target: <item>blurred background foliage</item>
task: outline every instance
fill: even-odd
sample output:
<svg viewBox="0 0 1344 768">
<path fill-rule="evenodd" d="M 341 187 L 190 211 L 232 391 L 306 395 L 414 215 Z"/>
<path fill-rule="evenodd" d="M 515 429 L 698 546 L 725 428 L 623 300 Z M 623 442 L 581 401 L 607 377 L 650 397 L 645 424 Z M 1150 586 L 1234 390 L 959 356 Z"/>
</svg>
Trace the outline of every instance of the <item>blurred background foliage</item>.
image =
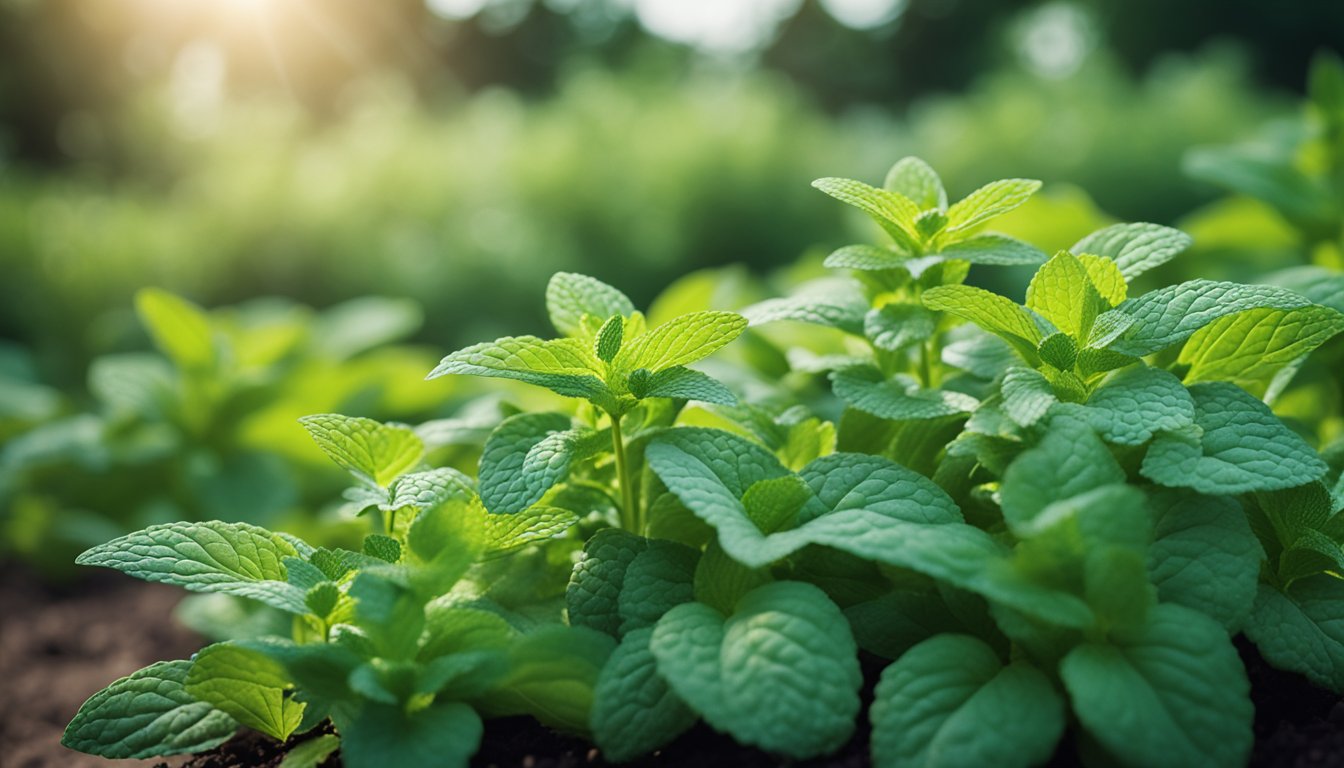
<svg viewBox="0 0 1344 768">
<path fill-rule="evenodd" d="M 736 308 L 775 290 L 814 274 L 822 254 L 870 231 L 808 187 L 814 177 L 840 175 L 876 182 L 895 159 L 915 153 L 935 166 L 956 198 L 988 179 L 1025 175 L 1046 181 L 1044 192 L 998 227 L 1052 251 L 1116 219 L 1181 225 L 1197 237 L 1195 252 L 1155 279 L 1234 278 L 1294 265 L 1340 268 L 1340 124 L 1324 118 L 1338 83 L 1317 83 L 1305 108 L 1311 57 L 1342 42 L 1344 3 L 1129 0 L 381 0 L 0 0 L 0 442 L 0 502 L 6 550 L 36 553 L 63 535 L 68 550 L 161 518 L 241 516 L 269 523 L 329 499 L 340 484 L 292 420 L 320 409 L 413 421 L 453 415 L 474 392 L 419 380 L 440 352 L 487 337 L 545 330 L 541 291 L 555 270 L 586 272 L 619 286 L 644 306 L 682 274 L 735 264 L 673 285 L 672 298 Z M 155 325 L 133 297 L 148 285 L 186 296 L 214 334 L 221 355 L 204 369 L 151 353 Z M 201 508 L 208 499 L 258 499 L 261 508 Z M 62 526 L 57 515 L 79 515 L 88 525 Z M 468 435 L 473 416 L 451 427 Z M 1282 278 L 1300 286 L 1312 272 Z M 1022 280 L 1009 269 L 990 279 Z"/>
</svg>

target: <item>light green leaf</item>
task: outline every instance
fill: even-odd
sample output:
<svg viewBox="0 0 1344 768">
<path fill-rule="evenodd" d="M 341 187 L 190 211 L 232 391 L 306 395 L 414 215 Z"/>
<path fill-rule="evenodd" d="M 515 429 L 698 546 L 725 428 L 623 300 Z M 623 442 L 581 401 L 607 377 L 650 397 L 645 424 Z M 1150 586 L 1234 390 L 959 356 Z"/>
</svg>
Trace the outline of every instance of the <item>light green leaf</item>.
<svg viewBox="0 0 1344 768">
<path fill-rule="evenodd" d="M 1065 728 L 1064 702 L 1045 675 L 1024 661 L 1005 666 L 994 651 L 981 640 L 966 635 L 942 634 L 918 644 L 885 670 L 877 687 L 871 713 L 873 725 L 872 748 L 873 764 L 879 768 L 916 765 L 931 768 L 988 765 L 1022 768 L 1046 763 Z"/>
<path fill-rule="evenodd" d="M 727 387 L 705 374 L 689 368 L 675 366 L 650 375 L 642 392 L 632 393 L 641 398 L 662 397 L 697 401 L 707 403 L 726 405 L 736 404 L 737 398 Z"/>
<path fill-rule="evenodd" d="M 952 243 L 940 249 L 939 254 L 945 258 L 962 260 L 974 264 L 999 265 L 1037 265 L 1046 261 L 1046 254 L 1033 246 L 1009 236 L 998 234 L 982 234 Z"/>
<path fill-rule="evenodd" d="M 559 272 L 551 278 L 546 291 L 546 305 L 552 323 L 560 334 L 573 337 L 582 335 L 582 320 L 585 315 L 604 320 L 614 315 L 629 316 L 636 312 L 632 302 L 620 291 L 592 277 L 575 273 Z"/>
<path fill-rule="evenodd" d="M 216 359 L 213 330 L 209 318 L 201 308 L 175 295 L 157 288 L 147 288 L 139 291 L 135 297 L 137 313 L 159 349 L 180 367 L 189 370 L 205 370 L 214 366 Z"/>
<path fill-rule="evenodd" d="M 1058 329 L 1076 339 L 1085 339 L 1098 315 L 1110 308 L 1093 285 L 1084 264 L 1067 251 L 1061 251 L 1040 267 L 1026 290 L 1026 306 L 1049 321 Z"/>
<path fill-rule="evenodd" d="M 812 186 L 832 197 L 864 211 L 891 236 L 898 246 L 912 253 L 918 253 L 920 249 L 919 239 L 915 233 L 915 221 L 921 211 L 917 205 L 900 193 L 879 189 L 855 180 L 836 178 L 824 178 L 813 181 Z"/>
<path fill-rule="evenodd" d="M 559 536 L 579 521 L 579 516 L 573 512 L 555 507 L 534 506 L 514 514 L 490 514 L 485 517 L 485 551 L 493 555 L 506 553 Z"/>
<path fill-rule="evenodd" d="M 185 684 L 186 693 L 198 700 L 212 705 L 243 724 L 282 742 L 299 726 L 306 705 L 290 696 L 288 691 L 294 686 L 280 664 L 259 652 L 228 643 L 220 643 L 203 648 L 195 657 L 187 674 Z"/>
<path fill-rule="evenodd" d="M 1282 592 L 1268 584 L 1260 584 L 1252 612 L 1244 627 L 1245 633 L 1256 645 L 1260 652 L 1273 666 L 1303 674 L 1313 682 L 1337 693 L 1344 692 L 1344 581 L 1332 575 L 1322 574 L 1298 580 Z"/>
<path fill-rule="evenodd" d="M 1159 605 L 1151 612 L 1148 624 L 1136 633 L 1115 637 L 1112 644 L 1085 643 L 1067 654 L 1059 671 L 1077 715 L 1091 736 L 1123 765 L 1150 768 L 1202 765 L 1242 765 L 1248 759 L 1253 738 L 1251 728 L 1253 711 L 1246 674 L 1235 649 L 1220 624 L 1194 611 L 1177 605 Z"/>
<path fill-rule="evenodd" d="M 1077 414 L 1111 444 L 1135 446 L 1144 444 L 1157 432 L 1182 430 L 1195 422 L 1195 404 L 1189 393 L 1175 376 L 1163 370 L 1143 365 L 1125 368 L 1112 375 L 1090 395 L 1083 406 L 1070 406 L 1067 411 Z"/>
<path fill-rule="evenodd" d="M 1149 572 L 1162 601 L 1179 604 L 1210 616 L 1231 633 L 1237 632 L 1249 615 L 1256 595 L 1263 550 L 1249 526 L 1239 503 L 1231 497 L 1201 495 L 1192 492 L 1154 489 L 1149 492 L 1149 505 L 1155 515 L 1155 538 L 1148 555 Z"/>
<path fill-rule="evenodd" d="M 427 378 L 431 379 L 450 374 L 461 374 L 510 379 L 544 387 L 564 396 L 589 399 L 600 403 L 610 396 L 607 387 L 595 373 L 601 363 L 583 343 L 576 339 L 543 340 L 532 336 L 502 338 L 465 348 L 446 356 Z"/>
<path fill-rule="evenodd" d="M 346 416 L 338 414 L 318 414 L 303 417 L 299 420 L 321 449 L 336 463 L 354 474 L 380 486 L 387 487 L 397 477 L 413 468 L 423 456 L 424 446 L 413 430 L 408 427 L 385 424 L 367 418 Z"/>
<path fill-rule="evenodd" d="M 1106 257 L 1114 261 L 1125 279 L 1130 280 L 1147 271 L 1165 263 L 1190 246 L 1193 242 L 1190 236 L 1178 230 L 1150 223 L 1122 223 L 1103 228 L 1082 239 L 1069 250 L 1076 254 L 1089 254 Z"/>
<path fill-rule="evenodd" d="M 1182 349 L 1178 362 L 1191 366 L 1185 377 L 1186 382 L 1225 380 L 1243 384 L 1265 382 L 1284 366 L 1311 352 L 1332 337 L 1344 330 L 1344 314 L 1324 306 L 1310 305 L 1290 310 L 1267 308 L 1255 309 L 1219 319 L 1194 333 Z"/>
<path fill-rule="evenodd" d="M 1188 339 L 1198 330 L 1223 317 L 1254 309 L 1269 308 L 1288 310 L 1308 306 L 1311 302 L 1294 292 L 1273 286 L 1240 284 L 1199 279 L 1159 289 L 1126 301 L 1114 309 L 1098 317 L 1087 343 L 1090 348 L 1104 348 L 1127 355 L 1142 356 L 1163 350 Z"/>
<path fill-rule="evenodd" d="M 852 367 L 832 372 L 831 377 L 834 393 L 853 408 L 881 418 L 897 421 L 936 419 L 971 412 L 979 404 L 973 397 L 959 392 L 921 389 L 917 381 L 902 373 L 885 380 L 877 369 L 869 367 Z"/>
<path fill-rule="evenodd" d="M 928 164 L 918 157 L 909 156 L 900 160 L 889 170 L 883 185 L 886 190 L 902 195 L 917 206 L 920 210 L 937 209 L 946 211 L 948 204 L 947 196 L 939 176 Z"/>
<path fill-rule="evenodd" d="M 113 759 L 138 759 L 199 752 L 215 747 L 232 737 L 239 725 L 228 714 L 186 693 L 185 684 L 192 662 L 183 660 L 156 663 L 117 681 L 95 694 L 84 703 L 66 728 L 61 741 L 63 746 L 85 753 Z"/>
<path fill-rule="evenodd" d="M 1038 360 L 1036 350 L 1043 336 L 1036 322 L 1026 310 L 1005 297 L 976 287 L 963 285 L 945 285 L 926 290 L 922 297 L 925 306 L 936 311 L 944 311 L 974 323 L 983 329 L 1007 341 L 1030 363 Z"/>
<path fill-rule="evenodd" d="M 889 351 L 898 351 L 925 342 L 933 336 L 936 330 L 937 319 L 931 311 L 919 305 L 913 304 L 892 303 L 866 313 L 864 321 L 864 334 L 876 348 Z"/>
<path fill-rule="evenodd" d="M 525 413 L 513 416 L 502 422 L 488 438 L 481 455 L 479 472 L 480 496 L 487 510 L 493 513 L 516 513 L 536 504 L 550 488 L 567 477 L 572 465 L 592 454 L 598 447 L 593 437 L 596 433 L 589 429 L 573 429 L 570 417 L 560 413 Z"/>
<path fill-rule="evenodd" d="M 1127 297 L 1128 287 L 1124 276 L 1115 262 L 1107 258 L 1088 254 L 1077 255 L 1078 261 L 1083 265 L 1093 286 L 1106 304 L 1108 309 L 1122 303 Z"/>
<path fill-rule="evenodd" d="M 1159 434 L 1150 447 L 1140 469 L 1142 475 L 1161 485 L 1190 488 L 1210 496 L 1285 489 L 1309 483 L 1322 477 L 1328 469 L 1316 452 L 1274 415 L 1266 405 L 1233 384 L 1215 382 L 1195 384 L 1189 388 L 1196 410 L 1195 422 L 1200 434 L 1170 432 Z"/>
<path fill-rule="evenodd" d="M 728 732 L 741 743 L 802 760 L 831 752 L 843 744 L 852 732 L 859 707 L 858 691 L 861 681 L 855 646 L 842 613 L 817 587 L 797 582 L 776 582 L 756 588 L 741 599 L 735 613 L 728 619 L 702 603 L 687 603 L 670 610 L 655 627 L 650 645 L 660 674 L 685 701 L 715 727 Z"/>
<path fill-rule="evenodd" d="M 948 211 L 948 232 L 963 231 L 1017 208 L 1027 201 L 1041 186 L 1041 181 L 1023 179 L 1004 179 L 986 184 L 952 206 Z"/>
<path fill-rule="evenodd" d="M 1004 412 L 1019 426 L 1028 427 L 1039 421 L 1058 400 L 1050 383 L 1043 375 L 1032 369 L 1021 367 L 1014 367 L 1007 370 L 1001 385 Z"/>
<path fill-rule="evenodd" d="M 283 558 L 299 556 L 295 547 L 279 535 L 249 524 L 212 521 L 199 523 L 173 523 L 154 526 L 119 538 L 88 550 L 76 558 L 78 564 L 112 568 L 144 580 L 168 583 L 199 592 L 218 592 L 254 599 L 291 613 L 305 614 L 304 590 L 287 583 Z"/>
<path fill-rule="evenodd" d="M 325 734 L 299 744 L 286 753 L 278 768 L 319 768 L 326 759 L 340 748 L 341 742 L 340 737 L 335 734 Z"/>
<path fill-rule="evenodd" d="M 597 358 L 608 363 L 614 360 L 622 344 L 625 321 L 621 315 L 613 315 L 601 326 L 594 344 L 594 352 Z"/>
<path fill-rule="evenodd" d="M 680 698 L 658 672 L 656 661 L 650 648 L 653 627 L 630 631 L 611 655 L 598 677 L 591 715 L 594 739 L 607 762 L 622 763 L 652 752 L 669 743 L 695 723 L 697 716 Z"/>
<path fill-rule="evenodd" d="M 911 257 L 908 253 L 900 252 L 887 247 L 857 244 L 842 247 L 829 254 L 823 263 L 824 267 L 835 269 L 852 269 L 860 271 L 875 271 L 904 270 Z"/>
<path fill-rule="evenodd" d="M 617 371 L 631 371 L 638 368 L 646 368 L 655 374 L 666 369 L 691 363 L 706 357 L 731 342 L 747 328 L 747 319 L 737 313 L 716 311 L 703 311 L 680 316 L 631 340 L 615 359 L 613 366 Z"/>
<path fill-rule="evenodd" d="M 426 509 L 452 499 L 467 501 L 475 497 L 476 493 L 473 480 L 454 468 L 442 467 L 420 472 L 404 474 L 394 482 L 390 490 L 391 501 L 390 510 L 398 510 L 408 507 Z"/>
<path fill-rule="evenodd" d="M 465 768 L 479 747 L 483 732 L 482 720 L 471 707 L 461 702 L 435 702 L 423 709 L 407 713 L 402 707 L 368 703 L 346 722 L 337 722 L 341 735 L 341 763 L 350 768 L 379 768 L 390 765 L 409 766 L 442 766 L 446 768 Z"/>
</svg>

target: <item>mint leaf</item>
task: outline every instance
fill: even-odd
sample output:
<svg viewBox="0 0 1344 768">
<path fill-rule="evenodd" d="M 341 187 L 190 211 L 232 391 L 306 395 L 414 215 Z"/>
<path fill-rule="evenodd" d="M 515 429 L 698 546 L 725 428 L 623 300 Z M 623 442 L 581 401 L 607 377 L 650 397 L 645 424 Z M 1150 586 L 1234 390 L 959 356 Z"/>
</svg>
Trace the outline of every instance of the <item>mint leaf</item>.
<svg viewBox="0 0 1344 768">
<path fill-rule="evenodd" d="M 641 398 L 660 397 L 698 401 L 711 404 L 730 405 L 736 404 L 737 397 L 721 383 L 705 374 L 695 370 L 679 366 L 675 366 L 663 370 L 648 377 L 642 392 L 635 393 L 632 387 L 632 393 Z"/>
<path fill-rule="evenodd" d="M 942 766 L 992 765 L 1022 768 L 1045 763 L 1052 754 L 1065 726 L 1064 703 L 1047 676 L 1023 661 L 1004 666 L 995 652 L 981 640 L 966 635 L 942 634 L 916 645 L 882 673 L 871 711 L 873 764 L 878 767 L 911 765 Z"/>
<path fill-rule="evenodd" d="M 612 362 L 618 353 L 622 345 L 624 328 L 624 318 L 619 315 L 613 315 L 600 327 L 594 346 L 594 352 L 598 359 L 608 363 Z"/>
<path fill-rule="evenodd" d="M 892 303 L 866 313 L 863 333 L 876 348 L 888 351 L 897 351 L 920 344 L 933 337 L 937 324 L 935 315 L 924 307 L 914 304 Z"/>
<path fill-rule="evenodd" d="M 613 367 L 620 371 L 631 371 L 638 368 L 646 368 L 655 374 L 666 369 L 691 363 L 706 357 L 729 343 L 746 329 L 748 320 L 742 316 L 732 312 L 702 311 L 679 316 L 629 341 L 613 362 Z"/>
<path fill-rule="evenodd" d="M 568 510 L 555 507 L 533 506 L 515 514 L 493 514 L 485 516 L 485 551 L 492 555 L 500 555 L 559 536 L 579 521 L 578 515 Z"/>
<path fill-rule="evenodd" d="M 1145 444 L 1157 432 L 1182 430 L 1195 423 L 1195 402 L 1177 377 L 1163 370 L 1143 365 L 1125 368 L 1113 374 L 1091 393 L 1084 406 L 1070 406 L 1067 411 L 1077 414 L 1110 444 L 1134 446 Z"/>
<path fill-rule="evenodd" d="M 1254 642 L 1261 653 L 1273 666 L 1303 674 L 1313 682 L 1337 693 L 1344 692 L 1344 582 L 1334 575 L 1322 574 L 1297 580 L 1283 592 L 1268 584 L 1260 584 L 1252 612 L 1244 627 L 1247 636 Z"/>
<path fill-rule="evenodd" d="M 1128 287 L 1125 277 L 1117 263 L 1108 258 L 1089 254 L 1081 254 L 1076 257 L 1084 268 L 1092 285 L 1110 308 L 1122 303 L 1127 297 Z"/>
<path fill-rule="evenodd" d="M 186 693 L 185 684 L 192 662 L 183 660 L 156 663 L 116 681 L 87 700 L 66 728 L 60 743 L 67 748 L 112 759 L 139 759 L 198 752 L 213 748 L 233 736 L 239 725 L 229 715 Z"/>
<path fill-rule="evenodd" d="M 836 199 L 858 208 L 870 216 L 895 242 L 897 246 L 913 254 L 920 253 L 920 239 L 916 233 L 915 222 L 920 213 L 919 207 L 901 193 L 875 188 L 855 180 L 836 178 L 824 178 L 813 181 L 812 186 Z"/>
<path fill-rule="evenodd" d="M 1278 419 L 1265 404 L 1234 385 L 1226 383 L 1200 383 L 1188 388 L 1196 407 L 1195 423 L 1201 434 L 1167 432 L 1155 438 L 1141 466 L 1141 474 L 1159 484 L 1174 487 L 1186 487 L 1211 495 L 1220 495 L 1284 489 L 1306 484 L 1323 476 L 1328 468 L 1312 448 Z"/>
<path fill-rule="evenodd" d="M 1066 251 L 1061 251 L 1039 268 L 1026 290 L 1026 307 L 1052 323 L 1056 328 L 1076 339 L 1086 338 L 1097 316 L 1110 307 L 1094 286 L 1083 263 Z"/>
<path fill-rule="evenodd" d="M 1149 505 L 1155 516 L 1155 537 L 1148 554 L 1148 569 L 1161 601 L 1179 604 L 1210 616 L 1231 633 L 1238 631 L 1249 614 L 1256 595 L 1263 550 L 1248 524 L 1240 505 L 1235 499 L 1223 496 L 1207 496 L 1185 491 L 1155 489 L 1149 493 Z"/>
<path fill-rule="evenodd" d="M 753 326 L 782 321 L 792 321 L 837 328 L 850 333 L 859 334 L 863 332 L 864 320 L 870 306 L 856 291 L 823 290 L 816 288 L 793 297 L 768 299 L 744 309 L 742 314 Z"/>
<path fill-rule="evenodd" d="M 1000 499 L 1005 520 L 1012 530 L 1025 530 L 1039 514 L 1051 504 L 1112 484 L 1125 483 L 1126 475 L 1105 446 L 1092 431 L 1075 420 L 1056 417 L 1049 424 L 1050 429 L 1036 446 L 1022 453 L 1006 468 L 1000 488 Z"/>
<path fill-rule="evenodd" d="M 945 285 L 926 290 L 922 297 L 925 306 L 936 311 L 943 311 L 969 321 L 1006 341 L 1029 362 L 1037 361 L 1037 347 L 1044 335 L 1027 310 L 1004 297 L 976 287 L 963 285 Z"/>
<path fill-rule="evenodd" d="M 533 336 L 503 338 L 471 346 L 447 355 L 427 377 L 431 379 L 450 374 L 461 374 L 510 379 L 546 388 L 564 396 L 588 399 L 598 403 L 605 402 L 610 396 L 607 387 L 596 374 L 596 367 L 601 363 L 583 343 L 575 339 L 544 340 Z"/>
<path fill-rule="evenodd" d="M 283 558 L 299 556 L 295 547 L 279 535 L 249 524 L 212 522 L 155 525 L 87 550 L 76 559 L 78 564 L 112 568 L 141 579 L 171 584 L 200 592 L 217 592 L 250 598 L 291 613 L 306 614 L 303 590 L 287 582 Z"/>
<path fill-rule="evenodd" d="M 327 758 L 338 750 L 341 744 L 340 737 L 334 734 L 325 734 L 299 744 L 289 750 L 277 768 L 320 768 Z"/>
<path fill-rule="evenodd" d="M 581 336 L 583 332 L 582 322 L 585 315 L 604 320 L 616 314 L 625 317 L 634 314 L 635 309 L 631 301 L 617 289 L 589 276 L 573 273 L 560 272 L 554 275 L 548 284 L 545 301 L 550 318 L 557 331 L 566 336 Z"/>
<path fill-rule="evenodd" d="M 1075 648 L 1064 659 L 1059 670 L 1076 714 L 1088 732 L 1115 759 L 1126 766 L 1241 765 L 1248 759 L 1252 741 L 1251 721 L 1253 713 L 1246 674 L 1235 649 L 1221 626 L 1201 614 L 1177 605 L 1160 605 L 1152 610 L 1148 624 L 1137 632 L 1114 637 L 1112 644 L 1086 643 Z"/>
<path fill-rule="evenodd" d="M 137 313 L 159 349 L 176 364 L 186 370 L 207 370 L 215 366 L 216 352 L 213 331 L 209 318 L 201 308 L 175 295 L 157 288 L 147 288 L 139 291 L 135 297 Z"/>
<path fill-rule="evenodd" d="M 402 707 L 371 703 L 364 706 L 346 722 L 337 722 L 341 735 L 341 762 L 351 768 L 375 768 L 388 765 L 434 765 L 449 768 L 465 767 L 478 749 L 483 733 L 481 718 L 470 706 L 459 702 L 436 702 L 427 707 L 409 712 Z"/>
<path fill-rule="evenodd" d="M 694 599 L 693 581 L 700 554 L 698 550 L 671 541 L 651 540 L 644 551 L 638 553 L 626 568 L 617 600 L 617 610 L 621 620 L 618 632 L 622 636 L 639 629 L 651 628 L 663 614 L 675 606 Z"/>
<path fill-rule="evenodd" d="M 371 419 L 333 414 L 317 414 L 303 417 L 299 420 L 321 449 L 336 463 L 356 475 L 378 486 L 386 487 L 396 478 L 416 466 L 424 454 L 424 445 L 413 430 L 407 427 L 384 424 Z"/>
<path fill-rule="evenodd" d="M 648 627 L 627 633 L 598 676 L 591 715 L 593 736 L 605 759 L 614 763 L 625 762 L 654 751 L 670 742 L 693 725 L 697 718 L 658 672 L 656 661 L 650 647 L 654 628 Z"/>
<path fill-rule="evenodd" d="M 1036 423 L 1046 414 L 1050 407 L 1058 402 L 1053 388 L 1043 375 L 1032 369 L 1021 367 L 1009 368 L 1004 376 L 1001 387 L 1004 412 L 1018 425 L 1028 427 Z"/>
<path fill-rule="evenodd" d="M 480 709 L 485 716 L 530 714 L 549 727 L 572 733 L 587 733 L 595 689 L 600 672 L 616 646 L 615 640 L 602 633 L 585 627 L 546 624 L 520 637 L 508 650 L 508 673 L 498 686 L 480 700 Z"/>
<path fill-rule="evenodd" d="M 252 728 L 280 741 L 286 740 L 298 726 L 306 705 L 288 695 L 293 686 L 281 665 L 259 652 L 229 643 L 220 643 L 203 648 L 195 657 L 186 676 L 185 689 L 187 694 L 224 712 L 243 725 Z"/>
<path fill-rule="evenodd" d="M 910 254 L 879 246 L 856 244 L 842 247 L 829 254 L 823 263 L 824 267 L 834 269 L 846 268 L 861 271 L 873 271 L 904 270 L 911 258 Z"/>
<path fill-rule="evenodd" d="M 1309 305 L 1296 309 L 1261 308 L 1219 319 L 1194 333 L 1181 350 L 1178 362 L 1190 366 L 1185 378 L 1186 382 L 1225 380 L 1245 385 L 1268 381 L 1278 370 L 1311 352 L 1344 329 L 1344 314 L 1323 306 Z"/>
<path fill-rule="evenodd" d="M 817 587 L 797 582 L 775 582 L 754 589 L 740 600 L 736 611 L 728 618 L 701 603 L 686 603 L 669 611 L 654 629 L 650 646 L 659 672 L 681 698 L 716 728 L 729 732 L 738 742 L 802 760 L 836 750 L 851 734 L 858 709 L 861 676 L 856 657 L 857 650 L 841 611 Z"/>
<path fill-rule="evenodd" d="M 511 417 L 500 424 L 486 441 L 480 460 L 480 497 L 487 510 L 493 513 L 517 513 L 535 504 L 555 485 L 568 477 L 572 466 L 600 449 L 596 431 L 589 429 L 572 429 L 571 417 L 556 413 L 525 413 Z"/>
<path fill-rule="evenodd" d="M 1025 203 L 1041 186 L 1041 181 L 1023 179 L 1006 179 L 989 183 L 979 188 L 963 199 L 950 207 L 947 213 L 949 233 L 967 230 L 990 219 L 1015 209 Z"/>
<path fill-rule="evenodd" d="M 1113 225 L 1097 231 L 1081 240 L 1069 250 L 1076 254 L 1090 254 L 1106 257 L 1114 261 L 1126 280 L 1132 280 L 1139 275 L 1165 263 L 1189 247 L 1193 242 L 1190 236 L 1178 230 L 1150 223 L 1126 223 Z"/>
<path fill-rule="evenodd" d="M 937 419 L 972 412 L 978 403 L 971 396 L 958 392 L 922 389 L 916 380 L 902 373 L 887 379 L 874 367 L 852 367 L 832 372 L 831 379 L 835 394 L 853 408 L 884 419 L 900 421 Z"/>
<path fill-rule="evenodd" d="M 886 190 L 902 195 L 921 210 L 936 209 L 946 211 L 948 204 L 948 199 L 939 175 L 929 165 L 919 158 L 911 156 L 900 160 L 889 170 L 883 185 Z"/>
<path fill-rule="evenodd" d="M 585 626 L 605 633 L 614 637 L 619 635 L 622 622 L 619 601 L 627 570 L 636 557 L 648 547 L 648 541 L 637 535 L 615 528 L 604 528 L 593 535 L 584 547 L 583 557 L 574 566 L 566 592 L 566 601 L 570 623 L 576 626 Z"/>
<path fill-rule="evenodd" d="M 974 264 L 999 265 L 1037 265 L 1046 261 L 1046 254 L 1033 246 L 1009 236 L 998 234 L 982 234 L 952 243 L 940 249 L 939 254 L 945 258 L 962 260 Z"/>
</svg>

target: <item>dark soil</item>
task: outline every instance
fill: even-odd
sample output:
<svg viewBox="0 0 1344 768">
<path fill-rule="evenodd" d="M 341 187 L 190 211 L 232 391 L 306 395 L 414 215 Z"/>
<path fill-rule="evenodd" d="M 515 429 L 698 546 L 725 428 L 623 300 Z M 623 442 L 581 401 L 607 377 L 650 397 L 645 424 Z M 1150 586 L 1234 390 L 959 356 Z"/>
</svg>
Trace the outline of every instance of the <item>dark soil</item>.
<svg viewBox="0 0 1344 768">
<path fill-rule="evenodd" d="M 199 648 L 202 641 L 170 619 L 181 590 L 135 581 L 111 572 L 95 573 L 81 582 L 60 589 L 47 586 L 26 572 L 4 567 L 0 573 L 0 762 L 6 768 L 109 766 L 109 762 L 68 750 L 58 744 L 65 724 L 89 695 L 116 679 L 159 659 L 185 658 Z M 1243 637 L 1236 642 L 1249 674 L 1256 711 L 1254 729 L 1256 740 L 1251 765 L 1269 768 L 1309 768 L 1344 765 L 1344 700 L 1294 675 L 1270 668 Z M 479 768 L 570 768 L 607 766 L 598 751 L 580 739 L 555 734 L 529 718 L 519 717 L 487 721 L 482 748 L 472 763 Z M 632 765 L 639 767 L 758 768 L 787 764 L 805 768 L 857 768 L 868 765 L 866 711 L 854 738 L 836 754 L 814 761 L 787 763 L 754 750 L 745 750 L 701 722 L 670 746 Z M 217 749 L 194 758 L 147 761 L 120 761 L 118 765 L 218 768 L 276 767 L 289 747 L 322 731 L 281 744 L 247 731 Z M 1077 766 L 1072 744 L 1066 739 L 1051 762 L 1052 768 Z M 864 658 L 865 702 L 883 664 L 877 658 Z M 324 768 L 339 768 L 339 755 L 323 763 Z"/>
</svg>

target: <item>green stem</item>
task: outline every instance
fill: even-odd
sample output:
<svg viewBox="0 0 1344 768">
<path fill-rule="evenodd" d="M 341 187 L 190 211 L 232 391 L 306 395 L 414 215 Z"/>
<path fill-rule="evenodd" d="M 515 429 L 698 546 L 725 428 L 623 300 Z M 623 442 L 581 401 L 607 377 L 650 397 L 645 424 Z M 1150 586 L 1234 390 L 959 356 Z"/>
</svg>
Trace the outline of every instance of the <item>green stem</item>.
<svg viewBox="0 0 1344 768">
<path fill-rule="evenodd" d="M 623 528 L 633 533 L 640 534 L 642 525 L 639 519 L 639 514 L 633 492 L 625 450 L 620 428 L 620 416 L 609 412 L 613 449 L 615 456 L 618 480 L 622 496 L 621 523 Z"/>
<path fill-rule="evenodd" d="M 939 385 L 936 366 L 934 362 L 938 356 L 935 346 L 935 339 L 931 338 L 920 346 L 919 362 L 921 377 L 926 388 L 933 389 Z"/>
</svg>

